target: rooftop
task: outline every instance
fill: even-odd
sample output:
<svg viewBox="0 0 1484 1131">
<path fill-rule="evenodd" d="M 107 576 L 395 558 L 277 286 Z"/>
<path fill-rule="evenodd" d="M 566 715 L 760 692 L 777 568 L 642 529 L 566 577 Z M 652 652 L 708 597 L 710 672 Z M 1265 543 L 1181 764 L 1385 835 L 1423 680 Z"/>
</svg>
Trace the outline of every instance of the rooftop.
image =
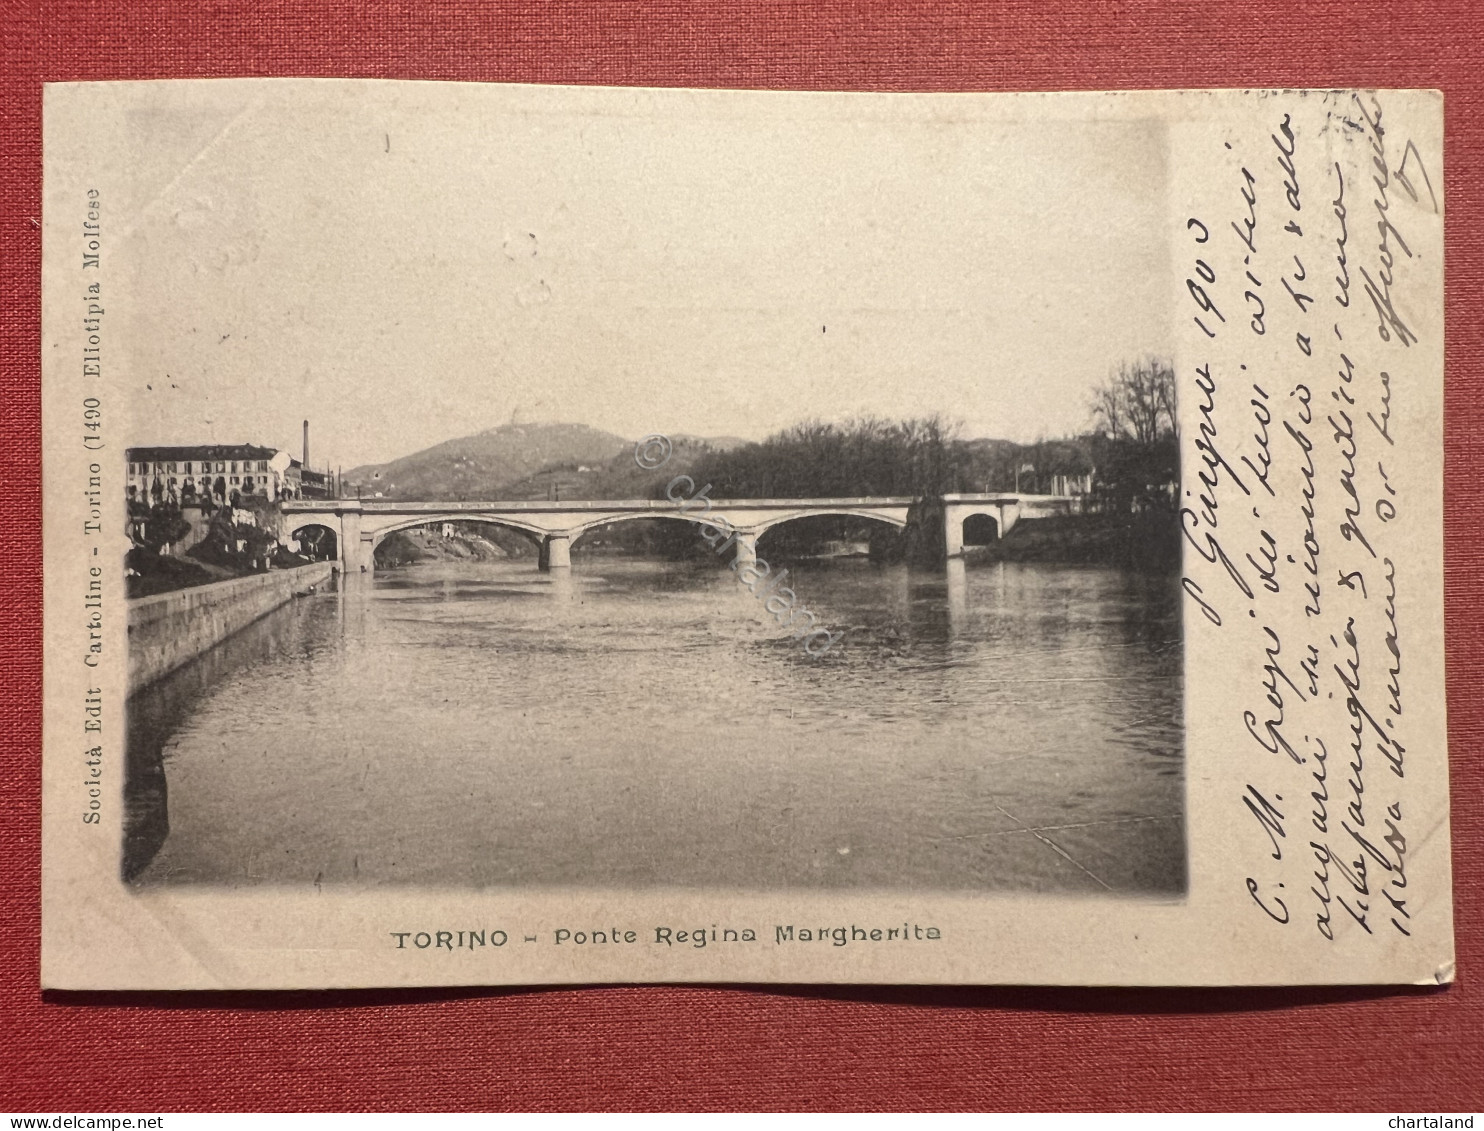
<svg viewBox="0 0 1484 1131">
<path fill-rule="evenodd" d="M 217 460 L 267 459 L 276 455 L 278 449 L 249 444 L 227 444 L 218 445 L 134 447 L 126 450 L 126 461 Z"/>
</svg>

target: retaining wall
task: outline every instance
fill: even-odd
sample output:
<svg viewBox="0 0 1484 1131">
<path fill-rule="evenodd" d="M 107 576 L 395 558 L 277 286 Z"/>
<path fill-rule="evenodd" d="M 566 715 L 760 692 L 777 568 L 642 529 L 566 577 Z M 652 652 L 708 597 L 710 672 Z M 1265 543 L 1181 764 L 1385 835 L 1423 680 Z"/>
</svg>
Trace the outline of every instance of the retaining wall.
<svg viewBox="0 0 1484 1131">
<path fill-rule="evenodd" d="M 321 562 L 135 599 L 128 601 L 129 666 L 128 689 L 130 694 L 197 657 L 227 637 L 331 576 L 335 564 Z"/>
</svg>

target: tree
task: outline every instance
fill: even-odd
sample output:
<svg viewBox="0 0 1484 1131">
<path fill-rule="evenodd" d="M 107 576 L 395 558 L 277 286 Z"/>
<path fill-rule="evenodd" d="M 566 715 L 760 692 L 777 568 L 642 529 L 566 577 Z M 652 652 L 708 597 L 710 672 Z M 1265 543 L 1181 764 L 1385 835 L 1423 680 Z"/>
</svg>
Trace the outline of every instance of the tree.
<svg viewBox="0 0 1484 1131">
<path fill-rule="evenodd" d="M 241 571 L 265 567 L 276 540 L 271 531 L 250 521 L 237 523 L 232 507 L 222 506 L 211 516 L 204 537 L 188 551 L 188 555 L 199 560 Z"/>
<path fill-rule="evenodd" d="M 1120 511 L 1170 509 L 1178 497 L 1179 455 L 1175 375 L 1170 362 L 1150 356 L 1135 362 L 1122 362 L 1093 393 L 1090 407 L 1096 429 L 1093 457 L 1097 466 L 1094 490 L 1105 509 Z"/>
<path fill-rule="evenodd" d="M 936 415 L 894 422 L 870 415 L 839 424 L 810 420 L 793 426 L 758 443 L 704 455 L 690 473 L 697 483 L 713 483 L 713 497 L 751 498 L 774 497 L 933 496 L 954 489 L 958 456 L 953 439 L 958 425 Z"/>
<path fill-rule="evenodd" d="M 179 505 L 172 500 L 157 501 L 152 505 L 142 501 L 131 500 L 128 505 L 130 521 L 129 532 L 134 545 L 152 555 L 159 555 L 167 547 L 185 537 L 191 530 L 191 523 L 184 519 Z"/>
<path fill-rule="evenodd" d="M 1095 424 L 1110 439 L 1126 438 L 1141 444 L 1152 444 L 1177 434 L 1175 372 L 1168 361 L 1150 356 L 1132 363 L 1122 362 L 1093 393 L 1091 408 Z"/>
</svg>

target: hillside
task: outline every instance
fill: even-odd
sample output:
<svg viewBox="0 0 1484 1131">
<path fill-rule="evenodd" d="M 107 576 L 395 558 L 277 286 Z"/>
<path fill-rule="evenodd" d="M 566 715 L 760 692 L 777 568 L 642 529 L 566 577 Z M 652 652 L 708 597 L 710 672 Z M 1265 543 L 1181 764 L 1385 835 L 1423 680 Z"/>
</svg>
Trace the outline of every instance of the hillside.
<svg viewBox="0 0 1484 1131">
<path fill-rule="evenodd" d="M 634 461 L 634 441 L 581 424 L 508 424 L 466 437 L 452 440 L 384 464 L 359 466 L 344 474 L 346 489 L 353 493 L 358 487 L 364 497 L 458 500 L 463 499 L 516 500 L 646 498 L 662 490 L 673 476 L 684 473 L 703 454 L 737 447 L 747 442 L 734 437 L 704 438 L 675 433 L 672 459 L 662 468 L 647 472 Z"/>
<path fill-rule="evenodd" d="M 631 442 L 611 433 L 576 424 L 508 424 L 470 436 L 448 441 L 384 464 L 354 468 L 344 475 L 348 490 L 359 488 L 364 496 L 429 499 L 494 499 L 528 497 L 508 494 L 506 486 L 546 468 L 568 467 L 574 469 L 607 464 L 622 452 L 632 452 Z"/>
<path fill-rule="evenodd" d="M 411 498 L 427 500 L 580 500 L 655 497 L 674 476 L 694 472 L 705 477 L 715 461 L 705 457 L 745 447 L 748 442 L 735 437 L 701 437 L 674 432 L 672 457 L 663 467 L 647 472 L 634 462 L 634 440 L 581 424 L 510 424 L 426 448 L 388 463 L 355 467 L 344 475 L 345 490 L 370 498 Z M 993 439 L 955 441 L 957 466 L 953 480 L 958 490 L 1051 489 L 1046 477 L 1059 473 L 1079 475 L 1093 468 L 1081 441 L 1063 440 L 1024 445 Z"/>
<path fill-rule="evenodd" d="M 633 445 L 626 445 L 619 454 L 600 464 L 582 464 L 572 460 L 545 465 L 531 474 L 504 486 L 499 497 L 513 499 L 616 499 L 649 498 L 663 493 L 665 487 L 675 476 L 688 473 L 703 455 L 719 449 L 710 442 L 699 438 L 675 436 L 670 460 L 660 468 L 646 471 L 635 463 Z"/>
</svg>

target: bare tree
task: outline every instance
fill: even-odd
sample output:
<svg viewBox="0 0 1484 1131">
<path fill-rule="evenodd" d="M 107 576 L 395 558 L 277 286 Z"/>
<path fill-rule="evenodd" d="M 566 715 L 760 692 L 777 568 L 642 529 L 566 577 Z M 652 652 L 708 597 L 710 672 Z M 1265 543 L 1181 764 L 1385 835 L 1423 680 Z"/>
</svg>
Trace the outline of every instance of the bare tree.
<svg viewBox="0 0 1484 1131">
<path fill-rule="evenodd" d="M 1179 493 L 1179 455 L 1175 376 L 1171 362 L 1151 356 L 1118 365 L 1092 393 L 1090 408 L 1098 433 L 1094 439 L 1095 493 L 1102 508 L 1119 512 L 1169 509 Z"/>
<path fill-rule="evenodd" d="M 1150 356 L 1134 362 L 1122 362 L 1092 393 L 1091 410 L 1097 426 L 1110 438 L 1131 439 L 1142 444 L 1151 444 L 1177 434 L 1175 375 L 1172 365 L 1166 360 Z"/>
<path fill-rule="evenodd" d="M 699 482 L 711 481 L 727 497 L 900 495 L 933 496 L 952 489 L 957 473 L 955 441 L 959 424 L 940 415 L 900 420 L 866 416 L 835 423 L 808 419 L 758 443 L 722 452 L 707 453 L 690 473 Z"/>
</svg>

